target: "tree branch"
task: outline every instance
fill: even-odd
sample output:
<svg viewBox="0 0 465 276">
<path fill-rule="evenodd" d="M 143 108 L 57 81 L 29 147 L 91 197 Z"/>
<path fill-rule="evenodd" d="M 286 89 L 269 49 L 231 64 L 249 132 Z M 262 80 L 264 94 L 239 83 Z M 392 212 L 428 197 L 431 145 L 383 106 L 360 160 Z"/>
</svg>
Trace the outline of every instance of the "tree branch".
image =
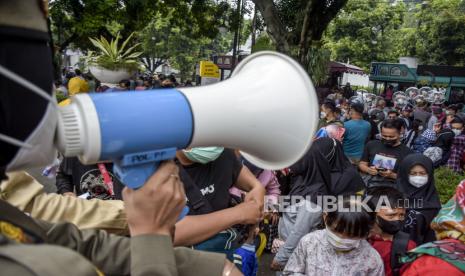
<svg viewBox="0 0 465 276">
<path fill-rule="evenodd" d="M 301 64 L 305 64 L 305 59 L 308 48 L 308 42 L 307 44 L 308 38 L 308 34 L 310 25 L 309 22 L 309 17 L 312 10 L 312 5 L 315 1 L 308 1 L 305 8 L 304 13 L 304 20 L 303 20 L 301 32 L 299 46 L 299 60 Z"/>
</svg>

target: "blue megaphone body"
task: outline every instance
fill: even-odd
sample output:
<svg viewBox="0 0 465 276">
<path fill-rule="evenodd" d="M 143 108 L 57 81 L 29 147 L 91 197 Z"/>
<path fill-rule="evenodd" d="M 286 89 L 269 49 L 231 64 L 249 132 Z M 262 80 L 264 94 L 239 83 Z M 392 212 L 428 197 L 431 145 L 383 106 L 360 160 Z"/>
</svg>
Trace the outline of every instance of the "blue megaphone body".
<svg viewBox="0 0 465 276">
<path fill-rule="evenodd" d="M 190 147 L 219 146 L 240 149 L 243 156 L 249 161 L 258 167 L 266 169 L 280 169 L 291 165 L 299 160 L 309 149 L 318 121 L 319 108 L 316 93 L 312 83 L 307 74 L 298 63 L 286 56 L 275 52 L 259 52 L 241 61 L 230 79 L 215 84 L 200 87 L 143 91 L 79 94 L 73 97 L 70 105 L 60 108 L 56 141 L 57 148 L 67 157 L 78 156 L 82 163 L 87 164 L 109 161 L 114 162 L 114 172 L 124 185 L 134 189 L 141 187 L 157 168 L 160 161 L 174 159 L 177 150 Z"/>
<path fill-rule="evenodd" d="M 83 163 L 94 163 L 104 160 L 111 160 L 114 164 L 114 174 L 127 186 L 134 189 L 141 187 L 145 182 L 155 171 L 159 162 L 175 158 L 176 150 L 187 148 L 191 141 L 194 129 L 192 112 L 188 101 L 182 93 L 174 89 L 161 89 L 159 90 L 83 94 L 74 98 L 73 103 L 61 109 L 60 121 L 67 144 L 60 147 L 67 156 L 78 155 Z M 75 152 L 76 148 L 80 152 Z"/>
</svg>

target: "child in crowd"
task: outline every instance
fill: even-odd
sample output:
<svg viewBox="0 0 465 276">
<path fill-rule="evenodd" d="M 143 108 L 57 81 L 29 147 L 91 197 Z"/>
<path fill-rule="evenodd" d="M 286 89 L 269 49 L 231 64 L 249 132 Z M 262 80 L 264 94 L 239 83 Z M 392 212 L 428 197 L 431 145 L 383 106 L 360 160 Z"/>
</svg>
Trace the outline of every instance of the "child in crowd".
<svg viewBox="0 0 465 276">
<path fill-rule="evenodd" d="M 406 252 L 416 247 L 416 243 L 409 239 L 409 234 L 405 233 L 401 231 L 404 223 L 406 210 L 405 207 L 406 200 L 402 193 L 391 187 L 376 187 L 368 190 L 367 194 L 370 198 L 369 204 L 371 209 L 376 211 L 376 217 L 374 226 L 368 239 L 369 242 L 380 255 L 383 260 L 385 273 L 386 276 L 399 275 L 407 268 L 399 262 L 399 257 L 404 256 Z"/>
<path fill-rule="evenodd" d="M 335 211 L 324 212 L 323 218 L 327 229 L 315 231 L 303 237 L 288 262 L 283 271 L 283 275 L 384 275 L 383 261 L 377 251 L 372 248 L 366 240 L 374 222 L 373 214 L 364 209 L 360 200 L 353 198 L 345 198 Z"/>
</svg>

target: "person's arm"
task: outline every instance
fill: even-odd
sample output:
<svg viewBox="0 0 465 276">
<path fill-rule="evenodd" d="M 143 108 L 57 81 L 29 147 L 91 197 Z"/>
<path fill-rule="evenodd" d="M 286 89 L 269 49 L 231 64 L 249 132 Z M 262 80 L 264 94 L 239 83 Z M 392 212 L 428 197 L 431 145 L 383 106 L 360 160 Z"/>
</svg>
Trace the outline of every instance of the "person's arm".
<svg viewBox="0 0 465 276">
<path fill-rule="evenodd" d="M 373 176 L 378 174 L 378 170 L 372 166 L 369 166 L 369 162 L 365 161 L 360 161 L 359 164 L 359 170 L 364 173 L 368 174 L 373 175 Z"/>
<path fill-rule="evenodd" d="M 48 194 L 44 192 L 43 186 L 28 174 L 24 172 L 7 173 L 8 180 L 2 182 L 0 186 L 2 193 L 0 193 L 0 198 L 4 200 L 24 212 L 29 213 L 31 217 L 53 223 L 68 222 L 75 224 L 81 229 L 101 229 L 106 230 L 112 233 L 117 233 L 123 235 L 128 235 L 128 227 L 123 202 L 118 200 L 105 201 L 96 199 L 88 200 L 72 197 L 64 196 L 52 193 Z"/>
<path fill-rule="evenodd" d="M 280 184 L 276 176 L 273 172 L 269 170 L 265 170 L 259 177 L 260 183 L 263 175 L 264 180 L 268 183 L 265 184 L 266 194 L 266 195 L 271 202 L 275 204 L 278 202 L 278 198 L 281 193 L 280 188 Z"/>
<path fill-rule="evenodd" d="M 367 260 L 368 262 L 373 264 L 373 268 L 369 269 L 371 270 L 366 271 L 366 275 L 369 276 L 384 276 L 385 274 L 385 272 L 383 260 L 376 252 L 376 255 L 372 255 L 371 258 L 374 258 L 370 260 L 370 259 Z"/>
<path fill-rule="evenodd" d="M 179 169 L 173 161 L 168 161 L 163 163 L 141 188 L 134 190 L 126 187 L 123 191 L 123 196 L 131 238 L 131 275 L 176 275 L 180 272 L 179 275 L 219 275 L 228 270 L 224 255 L 217 255 L 210 253 L 208 258 L 197 258 L 186 256 L 182 262 L 177 260 L 172 248 L 172 240 L 175 229 L 175 225 L 186 203 L 186 197 L 183 186 L 179 176 Z M 154 256 L 163 255 L 159 260 L 153 261 Z M 162 247 L 156 247 L 162 243 L 158 240 L 164 240 Z M 206 253 L 195 252 L 200 256 Z M 185 268 L 179 271 L 178 266 Z M 183 267 L 181 263 L 186 263 Z"/>
<path fill-rule="evenodd" d="M 261 184 L 253 174 L 249 170 L 246 166 L 242 166 L 242 168 L 234 185 L 236 187 L 242 190 L 247 192 L 245 199 L 246 202 L 251 200 L 255 200 L 263 209 L 265 190 Z"/>
<path fill-rule="evenodd" d="M 88 200 L 72 197 L 68 197 L 56 194 L 45 194 L 42 185 L 26 173 L 22 172 L 8 174 L 9 180 L 1 183 L 1 198 L 21 210 L 28 213 L 34 218 L 53 223 L 68 222 L 75 224 L 80 229 L 102 229 L 114 234 L 129 235 L 127 220 L 123 201 L 117 200 L 106 201 L 97 199 Z M 187 246 L 201 242 L 226 229 L 238 223 L 249 224 L 254 224 L 259 221 L 261 210 L 256 202 L 242 203 L 235 207 L 205 215 L 193 216 L 187 216 L 176 224 L 175 239 L 174 244 L 178 246 Z"/>
<path fill-rule="evenodd" d="M 56 245 L 60 245 L 71 249 L 78 252 L 89 260 L 100 270 L 106 274 L 115 275 L 153 275 L 157 273 L 157 275 L 192 275 L 193 270 L 196 275 L 221 275 L 223 270 L 227 267 L 224 255 L 191 250 L 186 248 L 173 248 L 170 237 L 166 235 L 143 235 L 130 238 L 109 234 L 105 231 L 95 230 L 79 230 L 75 225 L 68 223 L 53 224 L 42 221 L 37 221 L 40 226 L 46 230 L 48 242 Z"/>
<path fill-rule="evenodd" d="M 56 181 L 55 186 L 56 184 L 57 192 L 58 194 L 71 195 L 75 195 L 74 192 L 74 188 L 72 175 L 69 175 L 66 171 L 65 167 L 68 160 L 64 159 L 60 164 L 56 177 Z"/>
<path fill-rule="evenodd" d="M 361 159 L 358 166 L 360 171 L 363 173 L 369 174 L 374 176 L 378 174 L 378 170 L 373 166 L 371 166 L 369 165 L 370 159 L 369 148 L 369 144 L 367 144 L 364 149 Z"/>
<path fill-rule="evenodd" d="M 301 206 L 298 212 L 295 223 L 291 229 L 292 229 L 285 242 L 279 249 L 274 259 L 278 264 L 285 265 L 291 255 L 294 251 L 302 237 L 314 230 L 321 221 L 322 210 L 319 206 L 309 201 L 305 201 L 307 205 Z"/>
<path fill-rule="evenodd" d="M 203 215 L 187 216 L 176 223 L 176 228 L 174 240 L 174 246 L 190 246 L 204 241 L 224 230 L 229 228 L 234 225 L 239 224 L 255 224 L 259 222 L 262 213 L 262 209 L 257 202 L 252 201 L 248 202 L 245 202 L 234 207 Z"/>
<path fill-rule="evenodd" d="M 380 171 L 379 174 L 383 177 L 392 179 L 396 180 L 397 178 L 397 173 L 396 173 L 391 170 L 388 170 L 384 171 Z"/>
</svg>

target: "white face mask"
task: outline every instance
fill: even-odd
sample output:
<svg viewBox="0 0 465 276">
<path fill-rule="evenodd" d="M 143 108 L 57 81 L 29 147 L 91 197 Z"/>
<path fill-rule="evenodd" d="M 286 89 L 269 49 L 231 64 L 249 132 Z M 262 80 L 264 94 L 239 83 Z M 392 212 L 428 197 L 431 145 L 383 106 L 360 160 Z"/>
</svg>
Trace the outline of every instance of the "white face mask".
<svg viewBox="0 0 465 276">
<path fill-rule="evenodd" d="M 411 176 L 410 174 L 409 179 L 409 183 L 414 186 L 418 188 L 419 188 L 427 184 L 428 180 L 428 176 Z"/>
<path fill-rule="evenodd" d="M 341 238 L 334 233 L 326 227 L 327 239 L 329 243 L 333 246 L 335 250 L 340 251 L 350 251 L 354 249 L 359 247 L 360 241 L 359 239 L 347 239 Z"/>
<path fill-rule="evenodd" d="M 322 119 L 326 118 L 327 114 L 326 113 L 322 111 L 321 113 L 320 111 L 320 118 Z"/>
<path fill-rule="evenodd" d="M 423 126 L 419 126 L 418 129 L 420 131 L 424 130 L 423 129 Z"/>
<path fill-rule="evenodd" d="M 462 130 L 456 129 L 452 129 L 453 133 L 454 131 L 455 136 L 457 136 L 461 134 L 462 132 Z"/>
<path fill-rule="evenodd" d="M 54 95 L 50 95 L 34 84 L 0 65 L 0 74 L 24 87 L 28 88 L 31 92 L 36 94 L 50 102 L 42 119 L 36 127 L 25 141 L 20 141 L 12 137 L 0 133 L 0 140 L 19 147 L 20 148 L 12 160 L 6 167 L 6 171 L 14 171 L 28 168 L 44 166 L 51 164 L 57 155 L 57 152 L 54 143 L 55 134 L 57 126 L 58 115 L 56 99 Z"/>
</svg>

